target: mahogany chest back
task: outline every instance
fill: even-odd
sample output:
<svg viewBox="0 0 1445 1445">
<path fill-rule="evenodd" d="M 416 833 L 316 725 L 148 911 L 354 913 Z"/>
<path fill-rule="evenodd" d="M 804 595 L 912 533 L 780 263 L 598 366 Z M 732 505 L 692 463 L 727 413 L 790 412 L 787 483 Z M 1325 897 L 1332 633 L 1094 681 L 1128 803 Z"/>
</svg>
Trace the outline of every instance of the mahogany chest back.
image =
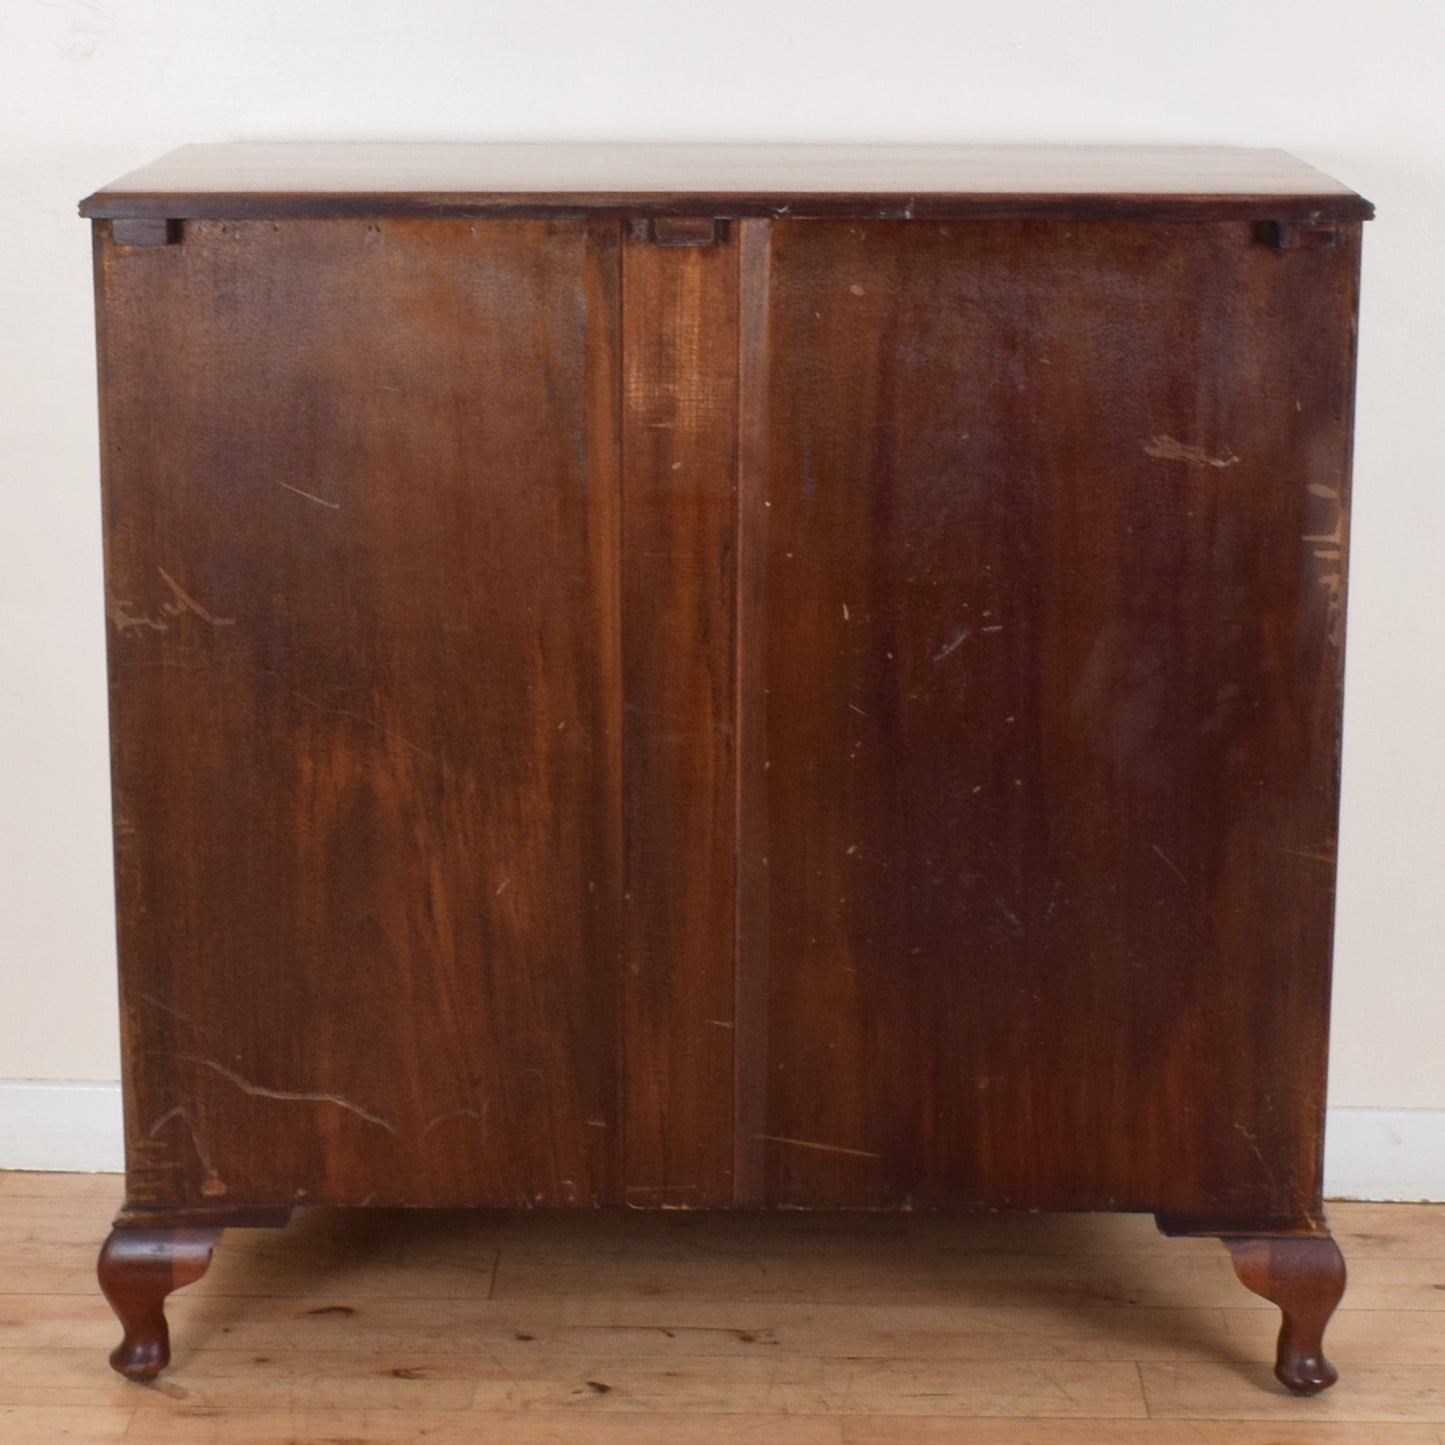
<svg viewBox="0 0 1445 1445">
<path fill-rule="evenodd" d="M 293 1204 L 1151 1210 L 1169 1229 L 1232 1236 L 1245 1282 L 1283 1302 L 1299 1333 L 1280 1368 L 1295 1389 L 1328 1384 L 1318 1336 L 1344 1278 L 1322 1217 L 1321 1178 L 1355 323 L 1362 199 L 1279 153 L 913 148 L 229 146 L 189 148 L 89 198 L 96 240 L 128 1177 L 126 1203 L 101 1271 L 129 1329 L 118 1367 L 145 1375 L 164 1364 L 159 1298 L 202 1268 L 217 1226 L 280 1219 Z"/>
</svg>

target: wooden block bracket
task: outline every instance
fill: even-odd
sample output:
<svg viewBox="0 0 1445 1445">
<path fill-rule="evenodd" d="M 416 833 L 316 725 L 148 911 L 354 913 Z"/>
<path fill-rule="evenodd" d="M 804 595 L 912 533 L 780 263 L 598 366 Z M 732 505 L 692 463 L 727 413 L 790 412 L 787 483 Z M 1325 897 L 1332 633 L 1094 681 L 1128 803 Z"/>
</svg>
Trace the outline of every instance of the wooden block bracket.
<svg viewBox="0 0 1445 1445">
<path fill-rule="evenodd" d="M 1258 238 L 1276 250 L 1314 249 L 1337 246 L 1340 240 L 1340 228 L 1337 223 L 1306 220 L 1274 220 L 1261 223 Z"/>
<path fill-rule="evenodd" d="M 719 243 L 723 238 L 723 222 L 708 216 L 658 216 L 651 221 L 651 239 L 654 244 L 670 247 L 711 246 Z"/>
<path fill-rule="evenodd" d="M 117 245 L 134 246 L 161 246 L 178 243 L 181 236 L 181 223 L 174 219 L 143 217 L 116 218 L 111 224 L 112 239 Z"/>
</svg>

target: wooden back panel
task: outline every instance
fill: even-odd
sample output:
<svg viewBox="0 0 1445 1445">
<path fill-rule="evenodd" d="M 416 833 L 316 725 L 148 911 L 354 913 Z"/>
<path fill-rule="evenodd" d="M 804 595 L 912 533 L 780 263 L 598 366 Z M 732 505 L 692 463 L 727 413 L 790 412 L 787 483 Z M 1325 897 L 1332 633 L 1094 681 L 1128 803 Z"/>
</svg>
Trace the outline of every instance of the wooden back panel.
<svg viewBox="0 0 1445 1445">
<path fill-rule="evenodd" d="M 1340 640 L 1358 224 L 1342 224 L 1336 244 L 1276 250 L 1245 220 L 732 221 L 707 245 L 658 245 L 646 221 L 434 218 L 186 221 L 175 244 L 121 246 L 98 224 L 115 787 L 131 1206 L 238 1207 L 285 1203 L 1118 1207 L 1296 1222 L 1318 1209 L 1339 734 Z"/>
<path fill-rule="evenodd" d="M 774 224 L 769 272 L 766 465 L 748 505 L 761 509 L 767 615 L 764 648 L 767 875 L 749 905 L 767 915 L 766 1200 L 786 1204 L 920 1206 L 973 1200 L 1027 1207 L 1212 1209 L 1292 1216 L 1318 1208 L 1339 746 L 1341 590 L 1358 227 L 1338 246 L 1283 254 L 1259 243 L 1248 224 L 1001 222 Z"/>
<path fill-rule="evenodd" d="M 611 383 L 616 349 L 616 227 L 594 234 L 582 221 L 188 223 L 183 244 L 132 250 L 100 241 L 114 766 L 131 1203 L 247 1204 L 303 1197 L 342 1203 L 574 1203 L 612 1196 L 617 1089 L 621 698 L 616 656 L 617 456 Z"/>
</svg>

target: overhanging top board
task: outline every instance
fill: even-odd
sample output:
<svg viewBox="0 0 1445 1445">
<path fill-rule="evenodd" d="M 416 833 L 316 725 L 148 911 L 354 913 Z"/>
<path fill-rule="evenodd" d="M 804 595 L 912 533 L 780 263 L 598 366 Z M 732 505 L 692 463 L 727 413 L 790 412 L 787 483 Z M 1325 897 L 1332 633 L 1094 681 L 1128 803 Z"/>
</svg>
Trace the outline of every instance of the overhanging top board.
<svg viewBox="0 0 1445 1445">
<path fill-rule="evenodd" d="M 1360 220 L 1372 216 L 1373 206 L 1352 190 L 1284 152 L 1270 149 L 1049 146 L 268 142 L 186 146 L 119 179 L 81 202 L 81 214 L 92 218 L 263 219 L 399 215 L 706 214 L 725 216 L 932 218 L 1064 216 L 1170 219 Z"/>
</svg>

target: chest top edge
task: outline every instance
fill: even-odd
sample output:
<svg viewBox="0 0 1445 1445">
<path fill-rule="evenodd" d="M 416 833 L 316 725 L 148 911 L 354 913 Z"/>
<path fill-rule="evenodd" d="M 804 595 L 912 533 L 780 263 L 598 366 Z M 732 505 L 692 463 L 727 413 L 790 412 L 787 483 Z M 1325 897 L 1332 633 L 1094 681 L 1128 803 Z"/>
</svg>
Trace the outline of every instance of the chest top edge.
<svg viewBox="0 0 1445 1445">
<path fill-rule="evenodd" d="M 1019 218 L 1364 220 L 1373 216 L 1373 205 L 1349 188 L 1282 151 L 1222 147 L 863 145 L 266 142 L 186 146 L 123 177 L 81 201 L 80 215 L 94 219 L 282 219 L 402 216 L 638 216 L 705 213 L 721 217 L 908 219 Z"/>
</svg>

